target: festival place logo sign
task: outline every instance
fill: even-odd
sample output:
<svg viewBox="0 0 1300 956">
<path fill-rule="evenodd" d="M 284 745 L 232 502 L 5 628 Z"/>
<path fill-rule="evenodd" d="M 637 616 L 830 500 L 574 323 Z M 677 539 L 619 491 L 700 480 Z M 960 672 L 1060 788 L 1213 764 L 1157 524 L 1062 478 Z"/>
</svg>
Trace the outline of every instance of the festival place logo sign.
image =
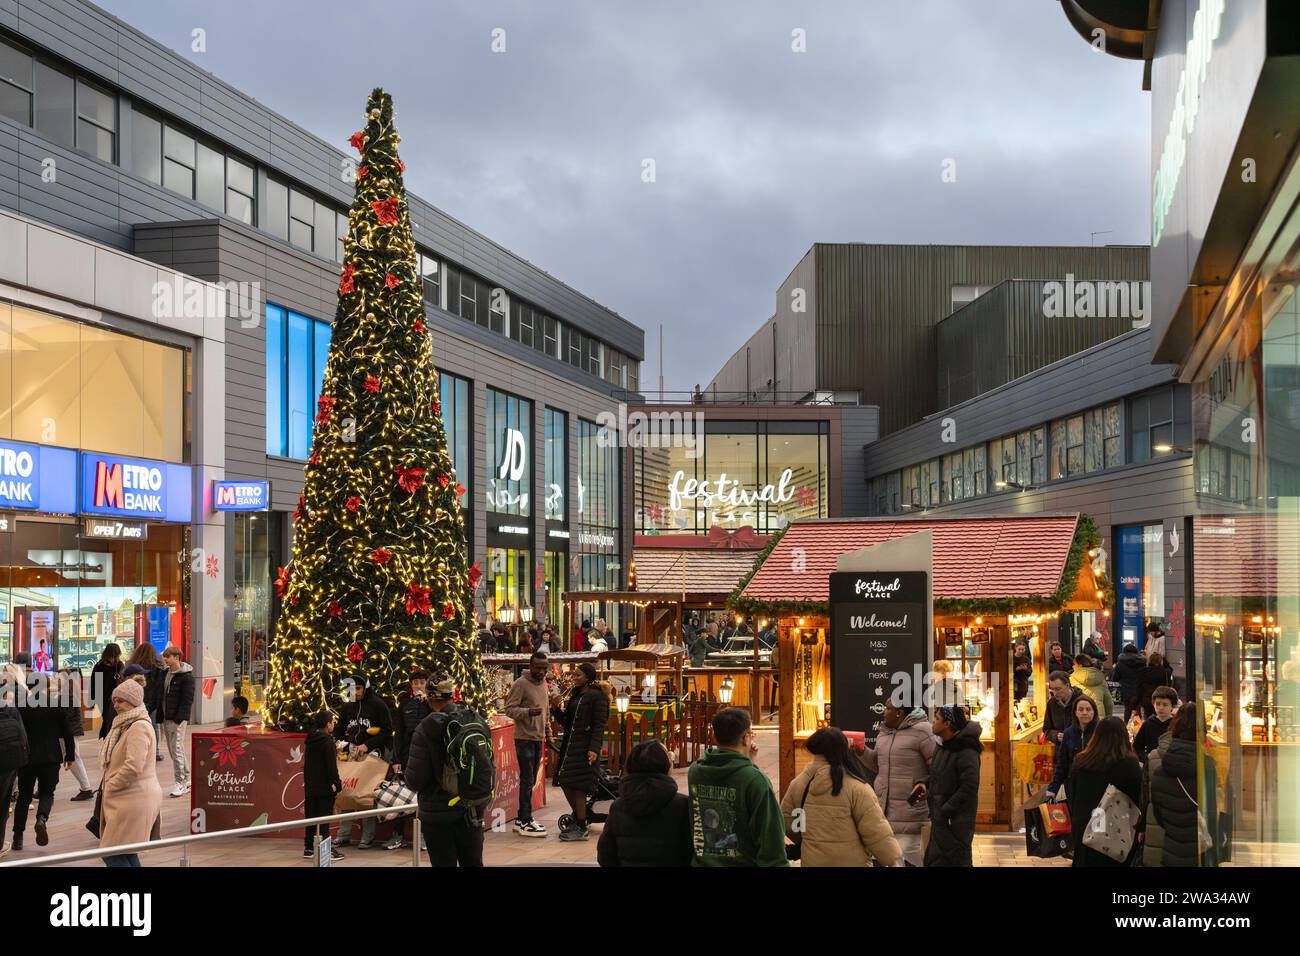
<svg viewBox="0 0 1300 956">
<path fill-rule="evenodd" d="M 303 751 L 305 738 L 301 735 L 273 733 L 251 734 L 237 730 L 193 734 L 193 775 L 191 811 L 191 833 L 201 833 L 301 819 L 305 801 L 303 785 Z M 274 836 L 296 836 L 298 831 L 282 831 Z"/>
</svg>

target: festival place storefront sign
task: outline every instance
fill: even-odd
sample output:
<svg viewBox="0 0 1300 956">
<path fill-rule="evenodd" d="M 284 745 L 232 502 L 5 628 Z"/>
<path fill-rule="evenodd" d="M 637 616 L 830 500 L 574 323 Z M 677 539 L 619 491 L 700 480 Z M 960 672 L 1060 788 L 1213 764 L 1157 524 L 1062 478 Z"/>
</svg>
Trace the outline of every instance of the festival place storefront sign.
<svg viewBox="0 0 1300 956">
<path fill-rule="evenodd" d="M 237 727 L 211 731 L 195 731 L 191 737 L 193 774 L 191 796 L 190 832 L 201 833 L 302 819 L 305 800 L 303 782 L 305 735 Z M 302 830 L 291 830 L 269 835 L 300 838 Z"/>
</svg>

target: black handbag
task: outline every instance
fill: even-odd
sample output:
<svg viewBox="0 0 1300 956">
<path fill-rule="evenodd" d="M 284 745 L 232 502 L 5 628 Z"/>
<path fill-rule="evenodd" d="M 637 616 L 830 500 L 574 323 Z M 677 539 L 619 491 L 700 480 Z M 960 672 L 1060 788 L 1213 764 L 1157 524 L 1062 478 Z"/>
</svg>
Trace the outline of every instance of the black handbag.
<svg viewBox="0 0 1300 956">
<path fill-rule="evenodd" d="M 802 843 L 802 830 L 795 831 L 792 838 L 793 842 L 786 844 L 785 848 L 786 852 L 786 857 L 788 861 L 797 861 L 801 859 Z M 809 790 L 813 781 L 811 776 L 806 786 L 799 804 L 799 809 L 802 809 L 807 798 Z"/>
<path fill-rule="evenodd" d="M 102 788 L 96 791 L 96 795 L 94 809 L 91 817 L 85 825 L 87 830 L 95 837 L 100 838 L 101 832 Z"/>
</svg>

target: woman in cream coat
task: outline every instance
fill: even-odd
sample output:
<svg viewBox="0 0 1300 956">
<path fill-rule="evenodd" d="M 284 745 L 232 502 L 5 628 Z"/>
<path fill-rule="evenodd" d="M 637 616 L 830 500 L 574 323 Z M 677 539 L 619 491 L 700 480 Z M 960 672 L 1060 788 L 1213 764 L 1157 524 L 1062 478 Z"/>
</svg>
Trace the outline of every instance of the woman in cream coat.
<svg viewBox="0 0 1300 956">
<path fill-rule="evenodd" d="M 101 848 L 144 842 L 154 838 L 161 807 L 161 790 L 156 777 L 156 736 L 150 716 L 143 703 L 144 688 L 135 681 L 124 681 L 112 693 L 112 703 L 116 716 L 101 753 L 103 771 L 100 816 Z M 105 865 L 111 867 L 140 867 L 138 853 L 104 855 Z"/>
<path fill-rule="evenodd" d="M 801 842 L 801 865 L 813 867 L 830 866 L 870 866 L 873 860 L 884 866 L 902 865 L 902 852 L 872 788 L 857 775 L 850 760 L 847 740 L 841 730 L 832 727 L 817 730 L 805 745 L 814 758 L 792 782 L 781 801 L 788 836 Z"/>
</svg>

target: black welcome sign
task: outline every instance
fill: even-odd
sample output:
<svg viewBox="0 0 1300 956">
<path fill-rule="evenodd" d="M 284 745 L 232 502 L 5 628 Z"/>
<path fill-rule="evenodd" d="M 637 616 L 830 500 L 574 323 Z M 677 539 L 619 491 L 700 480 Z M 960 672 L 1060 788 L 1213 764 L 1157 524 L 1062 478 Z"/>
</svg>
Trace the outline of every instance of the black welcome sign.
<svg viewBox="0 0 1300 956">
<path fill-rule="evenodd" d="M 874 744 L 887 702 L 891 700 L 909 708 L 922 705 L 929 636 L 928 576 L 925 572 L 835 572 L 830 575 L 829 589 L 831 610 L 830 655 L 831 681 L 831 723 L 844 730 L 865 731 L 868 742 Z"/>
</svg>

